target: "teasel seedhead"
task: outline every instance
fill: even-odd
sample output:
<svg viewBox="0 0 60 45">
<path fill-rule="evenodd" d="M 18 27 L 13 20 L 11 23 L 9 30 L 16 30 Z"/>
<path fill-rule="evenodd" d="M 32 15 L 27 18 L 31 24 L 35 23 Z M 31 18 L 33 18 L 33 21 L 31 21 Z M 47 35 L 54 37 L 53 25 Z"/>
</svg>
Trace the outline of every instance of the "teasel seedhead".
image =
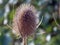
<svg viewBox="0 0 60 45">
<path fill-rule="evenodd" d="M 36 19 L 37 21 L 36 10 L 37 9 L 33 8 L 35 7 L 30 4 L 21 4 L 23 5 L 19 5 L 21 6 L 17 8 L 16 13 L 13 19 L 13 28 L 17 33 L 18 35 L 18 33 L 21 34 L 22 37 L 25 37 L 30 35 L 34 33 L 36 29 L 37 24 Z"/>
</svg>

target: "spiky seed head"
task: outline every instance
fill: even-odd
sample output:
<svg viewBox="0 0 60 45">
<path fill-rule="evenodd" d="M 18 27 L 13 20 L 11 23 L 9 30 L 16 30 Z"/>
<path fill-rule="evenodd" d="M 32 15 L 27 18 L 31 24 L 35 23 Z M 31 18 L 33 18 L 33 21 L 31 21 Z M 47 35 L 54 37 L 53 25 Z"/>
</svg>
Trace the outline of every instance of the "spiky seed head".
<svg viewBox="0 0 60 45">
<path fill-rule="evenodd" d="M 30 35 L 35 32 L 36 28 L 36 18 L 37 20 L 36 13 L 36 9 L 34 8 L 35 7 L 29 4 L 22 4 L 21 6 L 17 8 L 15 16 L 13 20 L 13 29 L 17 30 L 15 31 L 19 33 L 20 33 L 22 37 L 25 37 Z"/>
</svg>

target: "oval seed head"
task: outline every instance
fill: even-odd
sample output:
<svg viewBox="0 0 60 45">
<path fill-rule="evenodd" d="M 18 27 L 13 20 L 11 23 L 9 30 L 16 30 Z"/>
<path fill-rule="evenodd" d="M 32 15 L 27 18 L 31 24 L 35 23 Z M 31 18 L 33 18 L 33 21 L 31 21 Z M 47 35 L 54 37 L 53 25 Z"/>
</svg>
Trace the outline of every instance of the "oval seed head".
<svg viewBox="0 0 60 45">
<path fill-rule="evenodd" d="M 36 9 L 34 8 L 35 7 L 29 4 L 21 4 L 23 5 L 19 5 L 21 6 L 17 8 L 15 16 L 13 20 L 13 29 L 15 29 L 17 33 L 18 31 L 19 35 L 20 33 L 22 37 L 25 37 L 30 35 L 35 32 L 37 24 L 36 21 L 37 17 L 36 16 Z"/>
</svg>

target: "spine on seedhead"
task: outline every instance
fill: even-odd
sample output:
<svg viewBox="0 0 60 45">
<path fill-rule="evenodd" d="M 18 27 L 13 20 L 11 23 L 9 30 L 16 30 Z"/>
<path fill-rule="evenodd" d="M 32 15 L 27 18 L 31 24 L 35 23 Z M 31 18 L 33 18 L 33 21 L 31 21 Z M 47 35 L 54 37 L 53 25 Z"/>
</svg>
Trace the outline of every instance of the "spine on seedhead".
<svg viewBox="0 0 60 45">
<path fill-rule="evenodd" d="M 13 29 L 15 29 L 17 33 L 18 31 L 19 35 L 20 33 L 22 37 L 25 37 L 30 35 L 35 32 L 36 28 L 36 23 L 37 25 L 36 21 L 37 17 L 36 16 L 36 9 L 34 8 L 35 7 L 29 4 L 21 4 L 23 5 L 19 5 L 21 6 L 17 8 L 15 16 L 13 19 Z"/>
</svg>

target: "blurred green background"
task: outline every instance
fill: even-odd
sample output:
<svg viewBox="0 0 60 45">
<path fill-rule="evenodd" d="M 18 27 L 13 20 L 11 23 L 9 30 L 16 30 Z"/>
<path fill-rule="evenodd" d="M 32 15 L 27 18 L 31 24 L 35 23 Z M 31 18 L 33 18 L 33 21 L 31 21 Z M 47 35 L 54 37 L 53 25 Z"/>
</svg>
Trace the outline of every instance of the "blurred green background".
<svg viewBox="0 0 60 45">
<path fill-rule="evenodd" d="M 19 38 L 15 35 L 12 33 L 12 29 L 11 29 L 6 25 L 9 24 L 7 25 L 12 26 L 12 23 L 13 17 L 15 14 L 15 12 L 16 8 L 20 6 L 20 4 L 25 3 L 29 3 L 33 5 L 34 5 L 37 10 L 38 14 L 36 14 L 40 16 L 39 17 L 40 21 L 43 15 L 43 20 L 41 24 L 38 28 L 35 33 L 34 38 L 31 36 L 28 38 L 28 45 L 60 45 L 60 20 L 59 7 L 60 9 L 59 3 L 60 1 L 58 0 L 0 0 L 0 45 L 22 45 L 22 39 L 20 36 Z M 44 32 L 46 33 L 43 33 Z"/>
</svg>

